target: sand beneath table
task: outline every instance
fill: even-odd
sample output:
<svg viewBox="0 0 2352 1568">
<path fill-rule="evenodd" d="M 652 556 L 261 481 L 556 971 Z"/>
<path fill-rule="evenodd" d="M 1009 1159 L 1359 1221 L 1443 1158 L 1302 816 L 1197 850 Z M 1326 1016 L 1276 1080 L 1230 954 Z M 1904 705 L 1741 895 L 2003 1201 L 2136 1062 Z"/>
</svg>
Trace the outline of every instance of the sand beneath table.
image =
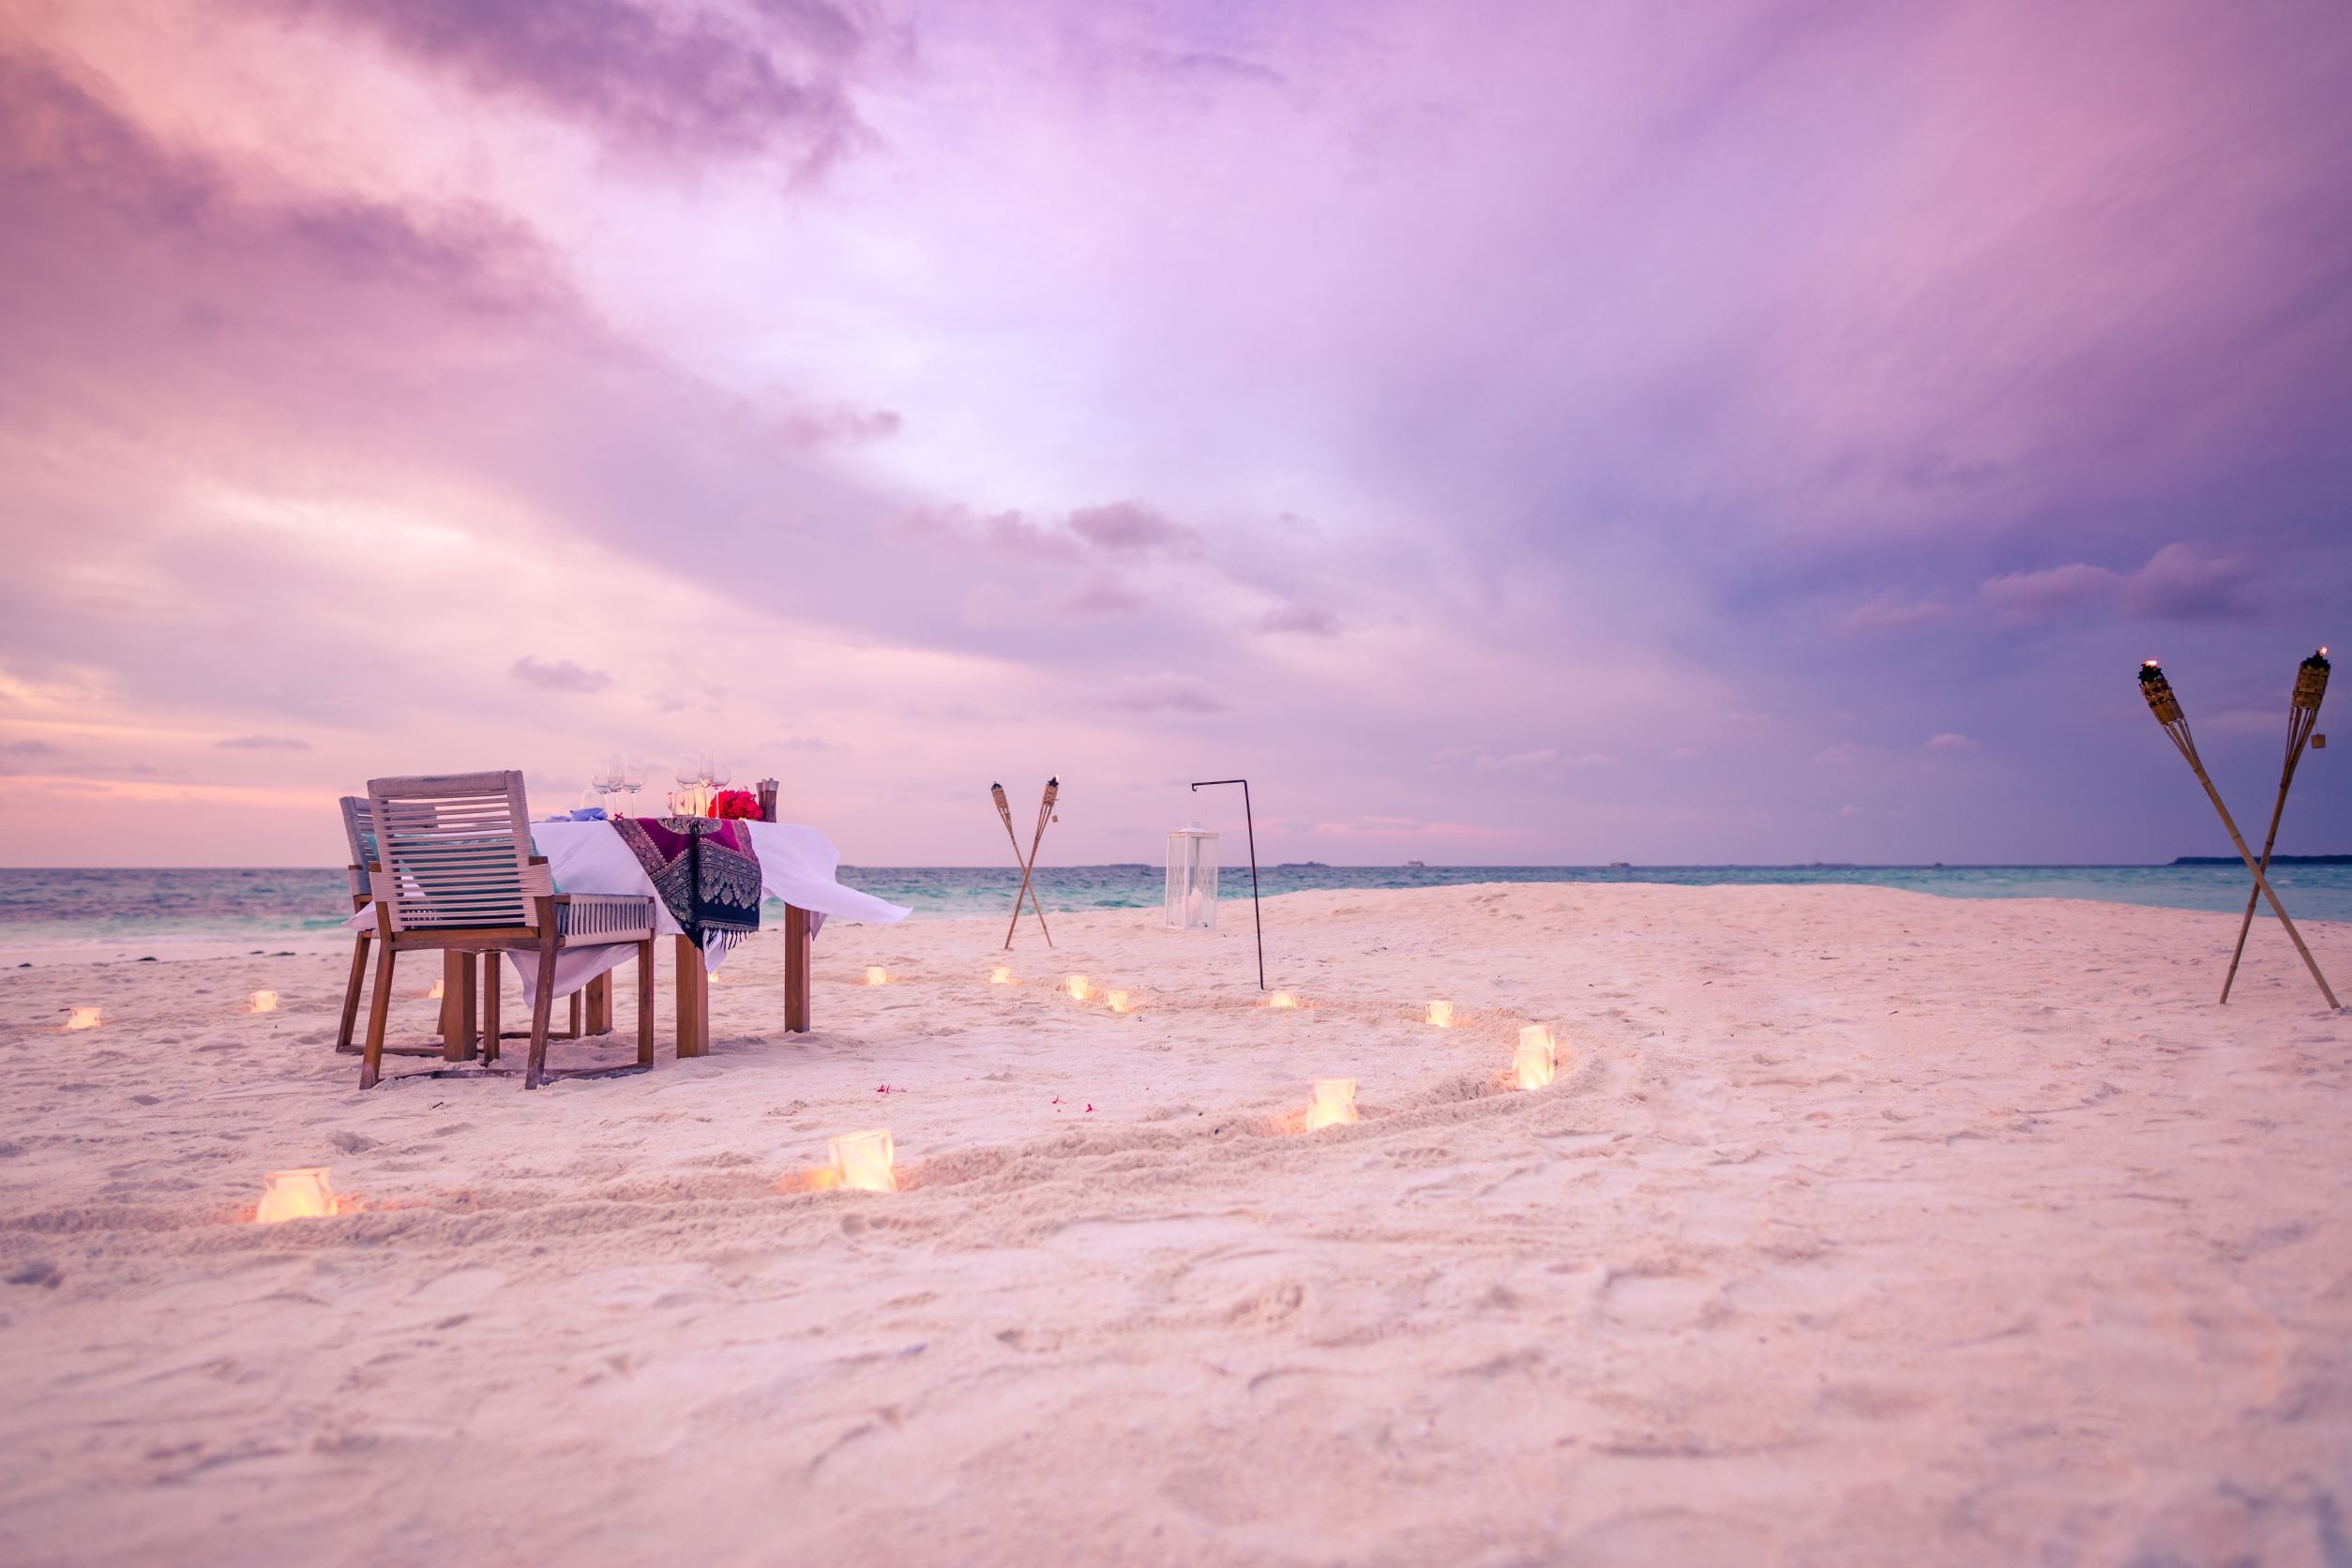
<svg viewBox="0 0 2352 1568">
<path fill-rule="evenodd" d="M 1017 988 L 986 985 L 1001 922 L 831 927 L 820 943 L 816 1033 L 783 1033 L 777 952 L 754 946 L 714 990 L 716 1055 L 678 1064 L 643 1076 L 557 1085 L 409 1078 L 363 1095 L 329 1045 L 343 964 L 330 956 L 36 968 L 0 984 L 0 1561 L 63 1562 L 1576 1562 L 2344 1561 L 2352 1548 L 2352 1019 L 2326 1015 L 2280 933 L 2266 923 L 2231 1006 L 2212 1004 L 2232 918 L 2070 901 L 1964 902 L 1862 887 L 1516 886 L 1295 895 L 1268 903 L 1270 967 L 1310 1008 L 1258 1007 L 1244 905 L 1215 937 L 1165 931 L 1141 911 L 1059 916 L 1055 955 L 1023 935 Z M 778 1177 L 820 1160 L 827 1135 L 871 1124 L 894 1131 L 910 1191 L 778 1196 Z M 359 1212 L 271 1228 L 244 1224 L 265 1169 L 325 1162 Z M 1557 1025 L 1567 1055 L 1549 1091 L 1507 1093 L 1501 1076 L 1522 1020 Z M 1309 1136 L 1280 1131 L 1317 1076 L 1356 1078 L 1364 1121 Z M 1137 993 L 1137 1017 L 1070 1003 L 1050 982 L 1071 969 Z M 2312 927 L 2321 960 L 2352 983 L 2352 927 Z M 410 1037 L 430 1021 L 421 970 L 402 984 Z M 72 1003 L 104 1006 L 100 1031 L 56 1033 Z M 1429 996 L 1457 1002 L 1452 1032 L 1418 1021 Z M 257 986 L 280 991 L 284 1012 L 238 1011 Z"/>
</svg>

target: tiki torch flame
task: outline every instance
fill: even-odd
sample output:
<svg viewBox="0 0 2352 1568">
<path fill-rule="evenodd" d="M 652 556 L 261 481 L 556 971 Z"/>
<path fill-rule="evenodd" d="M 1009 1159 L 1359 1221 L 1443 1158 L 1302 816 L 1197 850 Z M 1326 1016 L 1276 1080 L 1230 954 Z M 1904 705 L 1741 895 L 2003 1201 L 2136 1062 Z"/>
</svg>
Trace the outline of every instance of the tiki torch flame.
<svg viewBox="0 0 2352 1568">
<path fill-rule="evenodd" d="M 2138 673 L 2142 693 L 2152 712 L 2161 723 L 2167 725 L 2180 722 L 2184 716 L 2179 704 L 2158 661 L 2151 659 L 2143 662 Z"/>
<path fill-rule="evenodd" d="M 2294 708 L 2314 714 L 2320 706 L 2328 684 L 2330 668 L 2326 646 L 2322 647 L 2300 663 L 2291 701 Z"/>
</svg>

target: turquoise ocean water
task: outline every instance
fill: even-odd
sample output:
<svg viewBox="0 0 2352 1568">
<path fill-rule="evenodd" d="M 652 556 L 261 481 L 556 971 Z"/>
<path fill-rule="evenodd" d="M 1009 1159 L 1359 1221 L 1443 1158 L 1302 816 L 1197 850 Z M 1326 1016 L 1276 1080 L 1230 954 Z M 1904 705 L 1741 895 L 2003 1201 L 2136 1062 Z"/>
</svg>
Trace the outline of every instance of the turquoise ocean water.
<svg viewBox="0 0 2352 1568">
<path fill-rule="evenodd" d="M 0 947 L 15 962 L 137 947 L 168 957 L 174 949 L 279 948 L 332 939 L 349 906 L 341 869 L 257 869 L 79 870 L 0 868 Z M 1259 887 L 1266 896 L 1310 889 L 1415 888 L 1481 882 L 1649 882 L 1688 886 L 1861 883 L 1955 897 L 2067 897 L 2229 912 L 2242 910 L 2249 882 L 2242 867 L 1394 867 L 1287 866 L 1262 867 Z M 1008 913 L 1018 873 L 992 868 L 843 867 L 839 880 L 931 917 Z M 1156 907 L 1163 895 L 1164 870 L 1146 865 L 1041 867 L 1038 879 L 1048 911 Z M 2278 867 L 2273 881 L 2297 919 L 2352 921 L 2352 866 Z M 1246 867 L 1223 870 L 1219 893 L 1227 901 L 1249 897 Z"/>
</svg>

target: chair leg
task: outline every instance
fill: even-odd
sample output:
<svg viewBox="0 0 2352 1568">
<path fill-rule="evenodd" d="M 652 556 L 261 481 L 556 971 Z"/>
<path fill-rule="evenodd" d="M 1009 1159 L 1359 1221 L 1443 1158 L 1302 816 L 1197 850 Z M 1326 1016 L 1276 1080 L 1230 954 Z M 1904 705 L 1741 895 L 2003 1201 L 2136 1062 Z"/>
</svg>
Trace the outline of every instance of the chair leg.
<svg viewBox="0 0 2352 1568">
<path fill-rule="evenodd" d="M 373 1087 L 379 1080 L 393 984 L 396 949 L 388 940 L 379 944 L 373 989 L 369 1003 L 369 1018 L 359 1086 L 363 1091 Z"/>
<path fill-rule="evenodd" d="M 339 1053 L 351 1053 L 354 1049 L 354 1033 L 369 964 L 369 933 L 363 931 L 356 935 L 352 963 L 342 1007 L 335 1048 Z"/>
<path fill-rule="evenodd" d="M 550 940 L 541 947 L 534 995 L 532 1021 L 525 1077 L 525 1090 L 534 1090 L 539 1086 L 545 1073 L 545 1058 L 551 1015 L 555 982 L 556 950 Z"/>
<path fill-rule="evenodd" d="M 656 985 L 655 973 L 655 943 L 650 938 L 637 943 L 638 1063 L 641 1066 L 651 1067 L 655 1060 L 655 1003 Z"/>
<path fill-rule="evenodd" d="M 493 951 L 483 954 L 482 1008 L 483 1019 L 482 1058 L 486 1066 L 498 1059 L 502 1028 L 501 1012 L 503 987 L 503 971 L 500 954 Z"/>
</svg>

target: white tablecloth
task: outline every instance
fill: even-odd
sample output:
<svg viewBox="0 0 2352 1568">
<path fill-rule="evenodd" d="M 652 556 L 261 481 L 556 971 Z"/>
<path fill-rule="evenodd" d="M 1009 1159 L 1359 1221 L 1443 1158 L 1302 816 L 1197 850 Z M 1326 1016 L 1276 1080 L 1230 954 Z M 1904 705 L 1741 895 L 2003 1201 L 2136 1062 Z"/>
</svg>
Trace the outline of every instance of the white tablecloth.
<svg viewBox="0 0 2352 1568">
<path fill-rule="evenodd" d="M 896 923 L 912 912 L 837 882 L 838 852 L 822 833 L 800 824 L 748 822 L 766 895 L 817 914 L 873 923 Z M 546 857 L 558 893 L 655 896 L 653 884 L 638 859 L 609 822 L 535 822 L 531 829 L 536 853 Z M 558 957 L 555 995 L 565 996 L 635 955 L 632 946 L 617 945 L 575 949 Z M 509 952 L 527 992 L 535 981 L 535 956 Z M 679 935 L 678 924 L 656 898 L 654 926 L 658 934 Z M 705 963 L 715 972 L 724 960 L 726 949 L 713 937 L 705 942 Z M 348 924 L 358 928 L 373 924 L 373 906 L 354 915 Z"/>
</svg>

